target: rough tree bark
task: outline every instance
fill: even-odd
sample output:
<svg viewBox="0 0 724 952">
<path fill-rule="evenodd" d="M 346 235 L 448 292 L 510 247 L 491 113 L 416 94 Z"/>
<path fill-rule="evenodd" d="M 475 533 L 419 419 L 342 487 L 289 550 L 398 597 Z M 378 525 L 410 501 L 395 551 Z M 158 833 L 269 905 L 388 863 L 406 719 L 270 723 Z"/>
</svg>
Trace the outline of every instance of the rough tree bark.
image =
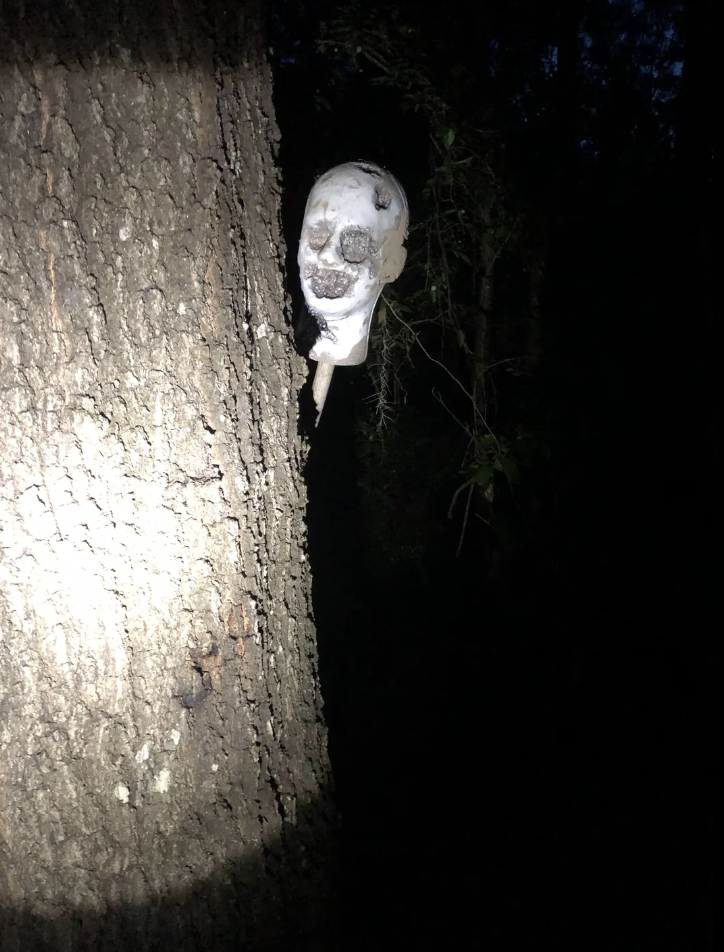
<svg viewBox="0 0 724 952">
<path fill-rule="evenodd" d="M 284 308 L 275 125 L 257 1 L 88 5 L 47 3 L 4 5 L 0 21 L 0 950 L 299 950 L 328 948 L 332 807 L 307 566 L 296 398 L 306 369 L 293 350 Z"/>
</svg>

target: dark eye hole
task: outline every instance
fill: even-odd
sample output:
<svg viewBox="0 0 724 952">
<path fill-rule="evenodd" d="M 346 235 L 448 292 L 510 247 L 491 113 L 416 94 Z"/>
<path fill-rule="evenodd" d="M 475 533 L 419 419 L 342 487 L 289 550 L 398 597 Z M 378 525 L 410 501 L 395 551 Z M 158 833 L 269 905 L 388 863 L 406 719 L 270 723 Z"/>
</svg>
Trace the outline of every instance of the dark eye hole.
<svg viewBox="0 0 724 952">
<path fill-rule="evenodd" d="M 330 230 L 328 226 L 322 223 L 311 226 L 309 234 L 308 242 L 311 249 L 315 251 L 321 251 L 328 241 L 330 234 Z"/>
<path fill-rule="evenodd" d="M 341 251 L 345 260 L 350 263 L 360 263 L 369 257 L 371 249 L 370 236 L 369 232 L 364 229 L 358 228 L 348 228 L 343 231 L 340 239 Z"/>
<path fill-rule="evenodd" d="M 385 210 L 389 208 L 392 200 L 392 196 L 389 190 L 382 185 L 375 185 L 375 198 L 374 205 L 377 210 Z"/>
</svg>

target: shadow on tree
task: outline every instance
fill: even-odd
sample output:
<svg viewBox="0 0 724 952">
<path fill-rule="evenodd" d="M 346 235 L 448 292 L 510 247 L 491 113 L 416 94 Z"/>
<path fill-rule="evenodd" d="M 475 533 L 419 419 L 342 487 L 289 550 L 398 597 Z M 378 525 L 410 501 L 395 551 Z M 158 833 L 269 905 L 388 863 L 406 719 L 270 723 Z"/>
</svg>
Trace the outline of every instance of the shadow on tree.
<svg viewBox="0 0 724 952">
<path fill-rule="evenodd" d="M 221 869 L 189 889 L 175 890 L 172 882 L 162 886 L 165 895 L 146 905 L 109 898 L 104 912 L 78 910 L 71 916 L 41 918 L 12 908 L 8 897 L 0 908 L 0 952 L 101 952 L 155 952 L 163 949 L 228 952 L 336 952 L 336 926 L 327 897 L 314 893 L 318 884 L 335 880 L 337 843 L 335 831 L 329 828 L 329 808 L 308 804 L 299 808 L 296 824 L 285 823 L 282 835 L 262 851 L 230 861 Z M 132 893 L 139 870 L 120 873 L 117 879 L 118 893 Z M 137 884 L 148 890 L 148 884 L 143 879 Z"/>
</svg>

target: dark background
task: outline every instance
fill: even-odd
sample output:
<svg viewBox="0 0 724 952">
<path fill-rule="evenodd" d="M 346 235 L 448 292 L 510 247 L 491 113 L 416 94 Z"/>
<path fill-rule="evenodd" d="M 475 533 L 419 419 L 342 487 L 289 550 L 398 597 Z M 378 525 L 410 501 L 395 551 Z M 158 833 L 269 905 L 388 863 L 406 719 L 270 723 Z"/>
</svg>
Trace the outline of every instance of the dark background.
<svg viewBox="0 0 724 952">
<path fill-rule="evenodd" d="M 310 339 L 296 271 L 296 249 L 306 198 L 316 176 L 339 162 L 365 158 L 388 167 L 407 189 L 412 221 L 407 269 L 389 292 L 412 323 L 430 312 L 419 264 L 432 212 L 428 187 L 449 130 L 470 147 L 464 182 L 478 183 L 488 167 L 499 187 L 494 204 L 520 222 L 515 239 L 496 267 L 489 360 L 509 360 L 528 333 L 513 374 L 496 377 L 489 425 L 512 446 L 524 426 L 535 448 L 512 484 L 496 472 L 493 501 L 476 489 L 465 521 L 465 494 L 447 515 L 467 473 L 469 436 L 460 425 L 466 405 L 449 373 L 469 388 L 472 363 L 450 327 L 415 325 L 431 361 L 416 343 L 398 369 L 401 387 L 384 433 L 376 427 L 373 366 L 337 370 L 318 430 L 308 386 L 301 419 L 310 443 L 308 528 L 322 679 L 339 806 L 344 952 L 410 949 L 700 950 L 712 948 L 711 686 L 713 609 L 713 338 L 713 3 L 688 0 L 481 0 L 440 4 L 271 0 L 265 3 L 281 149 L 288 285 L 300 351 Z M 194 937 L 171 929 L 205 908 L 233 909 L 240 892 L 225 882 L 202 884 L 180 916 L 176 897 L 148 909 L 112 909 L 109 919 L 27 923 L 22 941 L 88 928 L 87 945 L 111 947 L 114 923 L 137 943 L 194 943 Z M 44 11 L 72 18 L 62 31 L 51 16 L 37 20 L 40 49 L 93 49 L 97 34 L 73 27 L 80 4 L 44 4 Z M 142 5 L 124 2 L 109 7 L 132 23 L 196 12 L 196 4 Z M 219 15 L 214 39 L 222 58 L 240 56 Z M 468 273 L 461 267 L 449 287 L 454 301 L 469 305 Z M 38 10 L 26 2 L 7 9 L 32 32 Z M 380 67 L 379 49 L 397 58 L 396 76 Z M 273 935 L 279 905 L 271 901 L 262 913 Z M 256 873 L 254 860 L 238 875 L 246 890 Z M 148 30 L 150 49 L 165 35 Z"/>
<path fill-rule="evenodd" d="M 413 223 L 425 223 L 435 116 L 405 106 L 401 89 L 374 83 L 383 74 L 368 55 L 376 30 L 385 30 L 450 108 L 440 122 L 494 133 L 492 160 L 504 186 L 500 203 L 523 210 L 518 249 L 535 257 L 541 276 L 536 359 L 498 388 L 494 424 L 502 433 L 524 419 L 546 445 L 513 486 L 501 481 L 493 504 L 475 492 L 460 549 L 464 503 L 446 518 L 464 464 L 465 435 L 433 393 L 460 412 L 459 396 L 448 374 L 419 352 L 400 370 L 407 394 L 383 435 L 375 427 L 372 380 L 366 368 L 338 369 L 317 431 L 309 392 L 302 412 L 311 447 L 307 468 L 309 543 L 326 710 L 341 814 L 345 949 L 523 949 L 690 950 L 711 948 L 711 567 L 713 558 L 711 473 L 712 267 L 711 6 L 667 0 L 473 3 L 369 5 L 275 1 L 268 9 L 281 147 L 288 278 L 301 350 L 308 336 L 296 267 L 296 250 L 306 198 L 316 176 L 343 160 L 368 159 L 390 168 L 407 189 Z M 503 260 L 494 306 L 503 332 L 524 278 Z M 466 363 L 434 328 L 420 331 L 430 354 L 465 380 Z M 420 275 L 410 265 L 395 289 L 398 301 L 416 300 Z"/>
</svg>

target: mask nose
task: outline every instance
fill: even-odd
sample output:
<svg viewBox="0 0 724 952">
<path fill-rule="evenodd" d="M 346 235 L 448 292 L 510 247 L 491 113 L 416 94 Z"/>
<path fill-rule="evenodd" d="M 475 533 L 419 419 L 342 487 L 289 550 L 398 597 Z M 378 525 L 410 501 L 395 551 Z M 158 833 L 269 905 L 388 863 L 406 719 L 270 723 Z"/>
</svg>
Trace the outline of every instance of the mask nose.
<svg viewBox="0 0 724 952">
<path fill-rule="evenodd" d="M 336 243 L 332 237 L 318 255 L 321 266 L 336 268 L 342 264 L 342 260 L 340 255 L 336 248 Z"/>
</svg>

